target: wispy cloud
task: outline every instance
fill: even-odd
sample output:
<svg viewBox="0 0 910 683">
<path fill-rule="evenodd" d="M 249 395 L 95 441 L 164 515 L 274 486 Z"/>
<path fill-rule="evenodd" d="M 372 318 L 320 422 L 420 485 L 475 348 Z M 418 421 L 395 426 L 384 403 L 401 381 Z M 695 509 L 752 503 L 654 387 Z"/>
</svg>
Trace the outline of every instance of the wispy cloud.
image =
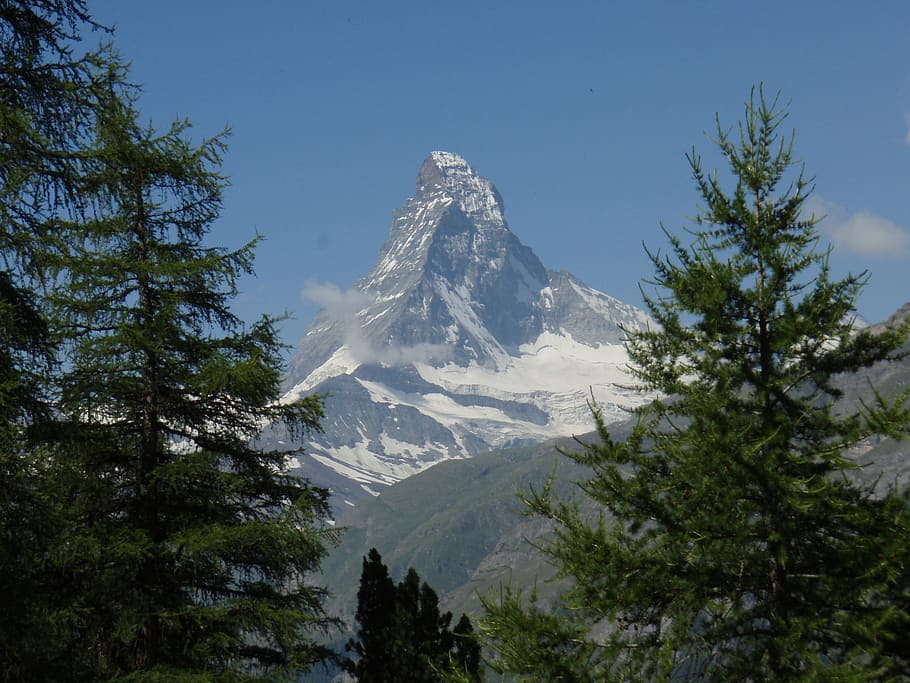
<svg viewBox="0 0 910 683">
<path fill-rule="evenodd" d="M 807 201 L 805 208 L 807 213 L 821 220 L 819 227 L 822 232 L 828 235 L 834 245 L 838 248 L 876 258 L 904 258 L 910 254 L 910 232 L 892 221 L 869 210 L 862 210 L 851 213 L 842 206 L 815 195 Z"/>
<path fill-rule="evenodd" d="M 311 280 L 307 280 L 300 294 L 302 300 L 320 305 L 333 319 L 348 319 L 373 302 L 372 298 L 366 293 L 355 288 L 344 290 L 331 283 L 322 283 Z"/>
<path fill-rule="evenodd" d="M 372 343 L 365 332 L 360 314 L 368 311 L 369 307 L 376 302 L 376 298 L 367 292 L 354 288 L 344 290 L 331 283 L 322 283 L 310 280 L 305 283 L 300 296 L 304 301 L 319 304 L 328 317 L 341 328 L 344 343 L 348 346 L 352 355 L 361 363 L 400 366 L 418 362 L 427 363 L 446 361 L 452 357 L 452 349 L 444 344 L 419 343 L 411 346 L 393 345 L 385 345 L 378 347 Z"/>
</svg>

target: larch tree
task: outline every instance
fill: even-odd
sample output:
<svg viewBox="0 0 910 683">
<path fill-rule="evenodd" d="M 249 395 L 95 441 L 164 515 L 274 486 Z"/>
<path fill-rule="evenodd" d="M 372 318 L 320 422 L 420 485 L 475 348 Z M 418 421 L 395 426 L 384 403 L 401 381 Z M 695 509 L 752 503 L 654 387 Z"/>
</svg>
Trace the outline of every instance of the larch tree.
<svg viewBox="0 0 910 683">
<path fill-rule="evenodd" d="M 94 102 L 86 90 L 90 70 L 100 55 L 73 56 L 73 45 L 79 40 L 79 29 L 91 21 L 82 0 L 46 0 L 42 2 L 13 0 L 0 6 L 0 326 L 0 414 L 6 427 L 27 425 L 43 412 L 40 376 L 53 358 L 44 314 L 40 306 L 40 286 L 46 281 L 47 253 L 53 247 L 52 227 L 56 218 L 78 208 L 80 203 L 76 197 L 78 179 L 83 168 L 82 135 L 93 120 Z"/>
<path fill-rule="evenodd" d="M 641 386 L 664 396 L 639 410 L 631 438 L 615 442 L 595 408 L 599 440 L 567 454 L 592 472 L 579 486 L 584 502 L 555 500 L 547 487 L 523 495 L 528 512 L 555 520 L 555 538 L 545 548 L 561 575 L 574 581 L 553 610 L 541 608 L 515 590 L 487 600 L 482 632 L 495 654 L 495 667 L 528 681 L 733 681 L 909 680 L 910 658 L 906 636 L 910 624 L 910 518 L 906 491 L 860 484 L 849 449 L 872 435 L 902 437 L 910 424 L 906 394 L 887 398 L 874 391 L 855 410 L 842 402 L 837 378 L 896 356 L 906 336 L 906 326 L 879 332 L 853 327 L 854 305 L 866 276 L 833 278 L 812 217 L 805 215 L 811 183 L 794 164 L 791 138 L 780 133 L 787 109 L 753 91 L 737 135 L 718 126 L 716 142 L 731 174 L 707 173 L 695 151 L 688 157 L 703 206 L 685 240 L 667 232 L 670 253 L 649 252 L 656 272 L 647 306 L 659 327 L 628 336 L 631 372 Z"/>
<path fill-rule="evenodd" d="M 233 251 L 205 244 L 219 213 L 226 180 L 218 173 L 225 136 L 191 142 L 187 123 L 179 122 L 163 133 L 140 125 L 133 101 L 122 91 L 123 71 L 113 61 L 93 78 L 100 106 L 88 155 L 91 161 L 81 188 L 92 200 L 85 218 L 58 225 L 68 247 L 56 265 L 54 312 L 65 368 L 56 400 L 62 417 L 59 483 L 69 515 L 67 532 L 54 557 L 55 571 L 67 577 L 68 599 L 79 619 L 73 624 L 73 680 L 81 675 L 92 680 L 294 680 L 327 654 L 315 639 L 335 623 L 323 611 L 324 591 L 311 581 L 336 533 L 328 524 L 327 492 L 285 472 L 286 452 L 257 448 L 255 440 L 269 423 L 287 423 L 293 432 L 316 429 L 323 409 L 315 396 L 290 403 L 279 401 L 282 349 L 272 317 L 246 327 L 229 309 L 240 276 L 251 271 L 255 241 Z"/>
</svg>

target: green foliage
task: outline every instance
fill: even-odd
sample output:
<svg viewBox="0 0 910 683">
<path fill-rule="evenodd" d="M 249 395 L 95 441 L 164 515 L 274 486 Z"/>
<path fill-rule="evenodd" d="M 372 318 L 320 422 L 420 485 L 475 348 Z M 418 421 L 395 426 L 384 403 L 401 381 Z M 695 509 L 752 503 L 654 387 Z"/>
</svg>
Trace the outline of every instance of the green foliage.
<svg viewBox="0 0 910 683">
<path fill-rule="evenodd" d="M 704 207 L 687 244 L 669 232 L 670 254 L 651 253 L 658 293 L 646 302 L 659 327 L 629 336 L 633 373 L 643 387 L 665 396 L 637 412 L 637 427 L 625 442 L 614 441 L 595 407 L 600 441 L 568 456 L 591 469 L 579 490 L 601 510 L 593 516 L 551 496 L 548 486 L 523 496 L 529 513 L 547 516 L 556 522 L 556 540 L 546 549 L 562 575 L 573 580 L 557 618 L 511 592 L 487 601 L 482 632 L 499 656 L 497 666 L 526 680 L 752 680 L 906 680 L 910 675 L 906 644 L 910 590 L 906 569 L 910 530 L 906 493 L 893 490 L 879 492 L 858 483 L 848 448 L 875 434 L 903 437 L 910 425 L 906 391 L 891 402 L 876 394 L 855 414 L 838 411 L 838 378 L 892 357 L 906 336 L 906 327 L 876 332 L 852 329 L 853 304 L 865 277 L 832 278 L 814 226 L 802 211 L 811 184 L 801 173 L 793 174 L 792 143 L 778 134 L 786 112 L 759 92 L 751 98 L 736 139 L 718 125 L 717 143 L 736 184 L 728 194 L 718 173 L 706 174 L 696 153 L 688 156 Z"/>
<path fill-rule="evenodd" d="M 203 243 L 219 212 L 224 181 L 217 171 L 224 145 L 223 135 L 193 145 L 186 136 L 188 123 L 178 123 L 162 134 L 140 126 L 132 102 L 122 93 L 123 71 L 113 59 L 94 74 L 92 85 L 99 105 L 81 188 L 91 201 L 75 220 L 57 223 L 66 247 L 54 258 L 53 323 L 65 365 L 54 400 L 61 424 L 48 439 L 58 451 L 55 487 L 68 517 L 48 573 L 65 578 L 73 680 L 293 680 L 328 654 L 313 639 L 335 625 L 322 609 L 325 592 L 309 580 L 337 534 L 323 522 L 328 517 L 327 492 L 284 472 L 286 452 L 260 450 L 251 444 L 267 424 L 283 422 L 296 431 L 316 429 L 323 408 L 313 396 L 294 403 L 280 403 L 281 349 L 273 319 L 264 318 L 247 330 L 229 309 L 239 275 L 250 272 L 254 242 L 232 252 Z"/>
<path fill-rule="evenodd" d="M 451 669 L 469 680 L 482 680 L 481 646 L 475 636 L 475 632 L 472 624 L 467 614 L 462 614 L 458 622 L 452 632 L 454 644 L 451 660 Z"/>
<path fill-rule="evenodd" d="M 452 612 L 440 613 L 438 595 L 411 567 L 401 582 L 395 586 L 378 552 L 373 547 L 363 561 L 356 617 L 358 625 L 357 638 L 349 641 L 345 649 L 356 654 L 356 661 L 350 660 L 346 663 L 347 670 L 356 676 L 359 683 L 436 683 L 452 673 L 462 674 L 460 680 L 478 681 L 482 679 L 479 645 L 473 637 L 473 628 L 468 617 L 463 614 L 454 631 L 450 630 Z"/>
<path fill-rule="evenodd" d="M 54 251 L 53 223 L 57 215 L 80 206 L 76 190 L 81 169 L 80 132 L 91 118 L 91 99 L 83 87 L 94 56 L 74 57 L 73 52 L 80 26 L 89 20 L 83 0 L 8 1 L 0 6 L 0 595 L 4 596 L 0 616 L 0 680 L 41 680 L 64 676 L 70 664 L 53 651 L 59 632 L 55 617 L 57 588 L 41 576 L 41 568 L 59 525 L 54 497 L 48 486 L 48 453 L 32 443 L 51 417 L 43 385 L 55 359 L 40 289 L 46 281 L 47 256 Z"/>
<path fill-rule="evenodd" d="M 359 591 L 357 595 L 358 605 L 356 615 L 356 620 L 360 626 L 357 640 L 351 639 L 347 645 L 347 650 L 357 655 L 357 662 L 349 665 L 351 672 L 357 675 L 359 683 L 374 683 L 390 680 L 385 674 L 386 663 L 391 661 L 392 633 L 392 620 L 395 613 L 396 591 L 395 586 L 378 552 L 374 547 L 364 559 Z"/>
<path fill-rule="evenodd" d="M 0 595 L 0 680 L 292 680 L 327 654 L 313 639 L 335 623 L 323 611 L 324 591 L 310 582 L 337 533 L 325 526 L 327 493 L 282 472 L 286 453 L 262 451 L 250 445 L 268 423 L 283 422 L 295 433 L 316 428 L 323 409 L 316 397 L 287 404 L 278 401 L 282 351 L 271 317 L 245 328 L 229 309 L 238 276 L 251 271 L 254 242 L 233 252 L 204 244 L 220 208 L 224 180 L 218 173 L 224 135 L 193 145 L 182 122 L 160 135 L 140 126 L 123 70 L 111 49 L 73 56 L 83 27 L 96 28 L 83 0 L 11 0 L 0 5 Z"/>
</svg>

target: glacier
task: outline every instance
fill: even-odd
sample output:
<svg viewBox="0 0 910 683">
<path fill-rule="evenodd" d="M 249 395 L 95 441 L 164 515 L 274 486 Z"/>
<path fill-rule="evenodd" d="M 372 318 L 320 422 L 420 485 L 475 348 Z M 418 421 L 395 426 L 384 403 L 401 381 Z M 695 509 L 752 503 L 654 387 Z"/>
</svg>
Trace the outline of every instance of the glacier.
<svg viewBox="0 0 910 683">
<path fill-rule="evenodd" d="M 636 389 L 627 367 L 629 360 L 623 341 L 627 332 L 645 329 L 653 324 L 643 311 L 587 286 L 568 272 L 548 270 L 530 248 L 522 244 L 506 222 L 503 200 L 495 186 L 455 153 L 434 151 L 418 170 L 415 194 L 393 216 L 390 234 L 373 269 L 357 283 L 349 299 L 358 305 L 320 311 L 303 336 L 291 365 L 284 401 L 315 392 L 327 397 L 323 433 L 314 435 L 303 454 L 296 455 L 295 469 L 315 482 L 331 487 L 347 505 L 444 460 L 468 457 L 497 448 L 587 432 L 594 428 L 589 403 L 595 400 L 607 420 L 624 418 L 629 410 L 652 398 Z"/>
</svg>

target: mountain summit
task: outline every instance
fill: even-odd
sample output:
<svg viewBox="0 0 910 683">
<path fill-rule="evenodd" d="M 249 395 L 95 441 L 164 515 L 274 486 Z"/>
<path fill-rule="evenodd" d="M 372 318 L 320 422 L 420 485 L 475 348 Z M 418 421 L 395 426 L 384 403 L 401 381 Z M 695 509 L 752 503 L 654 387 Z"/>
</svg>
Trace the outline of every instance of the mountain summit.
<svg viewBox="0 0 910 683">
<path fill-rule="evenodd" d="M 608 413 L 640 403 L 643 397 L 625 388 L 623 329 L 639 329 L 649 322 L 644 312 L 586 286 L 568 273 L 548 271 L 530 248 L 524 246 L 506 224 L 503 199 L 495 187 L 455 153 L 435 151 L 420 166 L 414 196 L 394 214 L 390 235 L 373 270 L 349 292 L 340 293 L 316 316 L 301 341 L 291 367 L 289 397 L 315 391 L 328 394 L 325 432 L 310 444 L 307 457 L 297 463 L 307 475 L 352 501 L 443 459 L 466 457 L 502 446 L 588 431 L 592 427 L 587 401 L 592 392 Z"/>
</svg>

